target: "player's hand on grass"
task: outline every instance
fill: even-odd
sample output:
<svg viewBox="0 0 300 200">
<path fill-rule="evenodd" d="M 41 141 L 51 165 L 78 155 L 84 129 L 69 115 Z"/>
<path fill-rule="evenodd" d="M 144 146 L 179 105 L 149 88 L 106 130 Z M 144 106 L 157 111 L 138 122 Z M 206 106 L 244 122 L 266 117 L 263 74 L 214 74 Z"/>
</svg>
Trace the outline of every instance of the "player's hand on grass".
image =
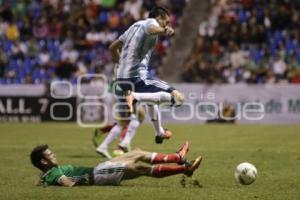
<svg viewBox="0 0 300 200">
<path fill-rule="evenodd" d="M 43 184 L 42 180 L 40 179 L 42 178 L 37 178 L 39 179 L 35 180 L 34 185 L 37 186 L 42 186 Z"/>
</svg>

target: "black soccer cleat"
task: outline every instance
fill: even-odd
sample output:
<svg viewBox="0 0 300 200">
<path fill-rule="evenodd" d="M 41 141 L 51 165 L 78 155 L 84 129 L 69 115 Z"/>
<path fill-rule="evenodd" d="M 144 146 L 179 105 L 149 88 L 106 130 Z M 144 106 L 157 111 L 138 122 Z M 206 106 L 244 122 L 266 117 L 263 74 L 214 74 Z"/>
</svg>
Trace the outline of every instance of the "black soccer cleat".
<svg viewBox="0 0 300 200">
<path fill-rule="evenodd" d="M 164 139 L 162 136 L 155 136 L 155 143 L 158 144 L 162 144 Z"/>
<path fill-rule="evenodd" d="M 165 129 L 165 133 L 164 131 L 163 135 L 156 136 L 155 139 L 155 143 L 158 144 L 162 144 L 164 139 L 170 139 L 173 134 L 170 130 Z"/>
</svg>

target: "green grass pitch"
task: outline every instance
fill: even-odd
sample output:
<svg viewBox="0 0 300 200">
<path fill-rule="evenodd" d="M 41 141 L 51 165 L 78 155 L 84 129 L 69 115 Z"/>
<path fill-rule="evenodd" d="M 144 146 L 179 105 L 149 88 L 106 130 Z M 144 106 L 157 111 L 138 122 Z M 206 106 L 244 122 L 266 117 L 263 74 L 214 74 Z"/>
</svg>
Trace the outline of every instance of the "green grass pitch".
<svg viewBox="0 0 300 200">
<path fill-rule="evenodd" d="M 200 181 L 203 186 L 202 188 L 188 186 L 184 189 L 180 184 L 181 175 L 163 179 L 157 179 L 145 177 L 129 181 L 124 181 L 121 186 L 95 186 L 71 188 L 55 187 L 37 187 L 32 184 L 40 172 L 31 166 L 28 156 L 32 148 L 38 144 L 48 143 L 57 155 L 60 164 L 72 164 L 86 166 L 95 166 L 98 162 L 103 161 L 95 152 L 91 142 L 91 129 L 83 129 L 72 123 L 11 124 L 0 124 L 0 179 L 0 200 L 20 199 L 24 200 L 43 199 L 80 199 L 91 200 L 100 199 L 141 200 L 145 199 L 158 200 L 165 199 L 198 200 L 235 200 L 250 199 L 277 200 L 300 199 L 300 126 L 224 125 L 168 125 L 167 127 L 175 132 L 171 140 L 166 141 L 161 145 L 154 144 L 153 128 L 149 125 L 144 125 L 138 129 L 137 135 L 134 139 L 132 146 L 141 148 L 149 151 L 164 152 L 175 152 L 185 140 L 190 141 L 191 146 L 188 158 L 192 159 L 201 154 L 205 158 L 199 170 L 193 176 Z M 258 178 L 254 184 L 247 186 L 243 186 L 236 183 L 233 175 L 235 166 L 240 163 L 246 161 L 252 163 L 258 168 Z"/>
</svg>

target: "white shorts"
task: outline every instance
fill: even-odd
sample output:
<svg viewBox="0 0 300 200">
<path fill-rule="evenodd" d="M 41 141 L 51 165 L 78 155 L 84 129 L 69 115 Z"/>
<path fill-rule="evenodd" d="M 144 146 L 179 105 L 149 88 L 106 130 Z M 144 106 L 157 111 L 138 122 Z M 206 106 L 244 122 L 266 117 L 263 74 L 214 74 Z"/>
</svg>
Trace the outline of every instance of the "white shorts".
<svg viewBox="0 0 300 200">
<path fill-rule="evenodd" d="M 94 175 L 94 184 L 97 185 L 120 185 L 121 182 L 123 177 L 126 164 L 125 163 L 121 163 L 106 161 L 106 162 L 98 164 L 94 169 L 93 173 Z"/>
</svg>

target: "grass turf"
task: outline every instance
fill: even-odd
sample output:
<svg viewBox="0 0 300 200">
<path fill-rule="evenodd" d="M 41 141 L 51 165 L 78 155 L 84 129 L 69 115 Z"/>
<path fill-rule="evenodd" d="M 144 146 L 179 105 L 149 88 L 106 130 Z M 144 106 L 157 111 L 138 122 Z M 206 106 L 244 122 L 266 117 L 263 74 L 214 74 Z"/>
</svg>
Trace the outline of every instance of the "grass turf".
<svg viewBox="0 0 300 200">
<path fill-rule="evenodd" d="M 180 175 L 163 179 L 156 179 L 145 177 L 129 181 L 124 181 L 120 187 L 112 186 L 99 187 L 95 186 L 71 188 L 55 187 L 37 187 L 32 184 L 40 172 L 31 166 L 28 155 L 33 147 L 38 144 L 48 143 L 57 155 L 60 164 L 70 164 L 86 166 L 94 166 L 100 161 L 104 161 L 95 152 L 91 142 L 91 130 L 79 128 L 76 124 L 56 123 L 43 123 L 39 124 L 0 124 L 0 155 L 1 159 L 0 166 L 0 200 L 21 199 L 56 199 L 102 199 L 121 199 L 139 200 L 148 199 L 199 199 L 203 200 L 210 199 L 234 200 L 239 199 L 266 199 L 275 200 L 300 199 L 300 126 L 273 126 L 211 125 L 171 125 L 167 126 L 175 133 L 172 139 L 161 145 L 154 144 L 153 128 L 145 124 L 138 129 L 138 133 L 133 142 L 132 147 L 140 147 L 147 151 L 168 152 L 174 152 L 186 139 L 192 143 L 188 158 L 192 159 L 200 154 L 204 156 L 204 161 L 194 177 L 202 183 L 203 188 L 189 187 L 184 188 L 179 184 L 181 177 Z M 254 184 L 247 186 L 241 186 L 235 182 L 233 174 L 235 166 L 244 161 L 252 162 L 258 168 L 258 178 Z"/>
</svg>

